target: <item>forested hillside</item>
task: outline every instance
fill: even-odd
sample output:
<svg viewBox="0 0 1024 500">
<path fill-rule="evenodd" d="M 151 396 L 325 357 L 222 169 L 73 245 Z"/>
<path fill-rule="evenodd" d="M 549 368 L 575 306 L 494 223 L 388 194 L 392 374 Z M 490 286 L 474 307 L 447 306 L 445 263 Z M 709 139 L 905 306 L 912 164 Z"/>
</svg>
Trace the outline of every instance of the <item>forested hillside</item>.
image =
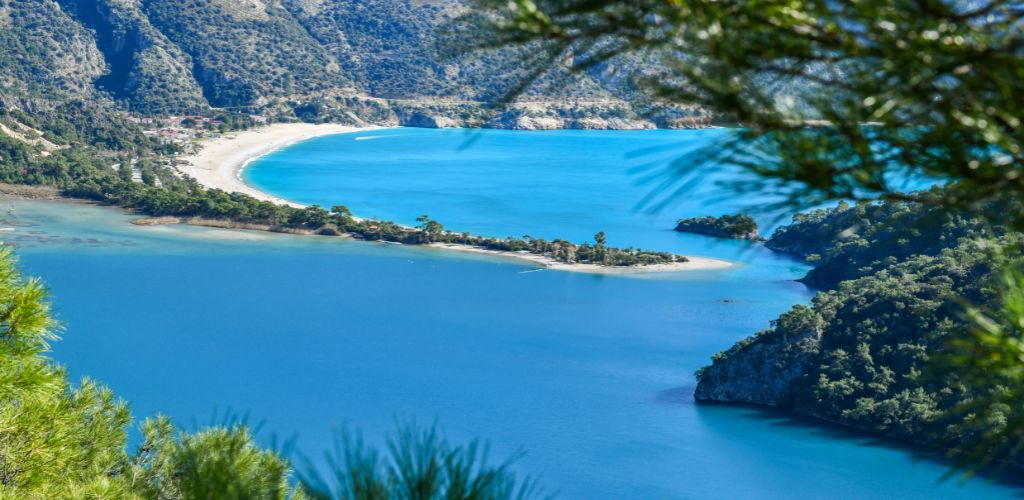
<svg viewBox="0 0 1024 500">
<path fill-rule="evenodd" d="M 697 400 L 750 403 L 774 406 L 879 433 L 943 447 L 968 446 L 974 437 L 1005 425 L 1011 409 L 993 408 L 985 415 L 964 415 L 949 410 L 968 403 L 982 391 L 999 391 L 999 386 L 973 387 L 958 378 L 958 373 L 934 370 L 934 353 L 947 352 L 951 341 L 962 337 L 966 329 L 964 305 L 997 309 L 999 248 L 1020 246 L 1023 236 L 969 214 L 920 203 L 889 202 L 848 205 L 797 215 L 791 225 L 779 229 L 767 243 L 772 248 L 797 254 L 817 265 L 804 280 L 823 289 L 809 306 L 798 305 L 775 320 L 769 328 L 715 356 L 711 365 L 698 372 Z M 1015 201 L 994 201 L 985 213 L 1019 214 L 1022 207 Z"/>
<path fill-rule="evenodd" d="M 190 75 L 193 65 L 193 60 L 149 22 L 146 15 L 137 4 L 130 2 L 90 2 L 71 0 L 62 0 L 59 5 L 87 29 L 92 30 L 95 44 L 107 65 L 103 74 L 93 82 L 95 87 L 124 103 L 128 109 L 143 113 L 158 113 L 196 111 L 202 110 L 206 104 L 198 84 Z"/>
<path fill-rule="evenodd" d="M 273 2 L 243 2 L 228 0 L 147 0 L 141 3 L 145 13 L 169 38 L 193 58 L 192 76 L 199 82 L 209 103 L 215 106 L 250 106 L 268 98 L 341 88 L 350 83 L 326 48 L 318 44 L 290 13 Z M 103 0 L 85 0 L 91 3 Z"/>
</svg>

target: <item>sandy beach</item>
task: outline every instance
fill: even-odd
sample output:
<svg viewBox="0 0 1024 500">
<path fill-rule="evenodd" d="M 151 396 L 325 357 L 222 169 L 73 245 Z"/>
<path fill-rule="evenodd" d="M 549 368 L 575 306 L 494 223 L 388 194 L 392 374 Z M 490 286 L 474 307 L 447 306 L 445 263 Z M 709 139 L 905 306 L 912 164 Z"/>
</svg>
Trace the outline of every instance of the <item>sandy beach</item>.
<svg viewBox="0 0 1024 500">
<path fill-rule="evenodd" d="M 346 133 L 373 129 L 330 124 L 287 123 L 230 133 L 218 138 L 201 141 L 201 151 L 184 158 L 190 164 L 178 167 L 180 171 L 194 178 L 205 187 L 247 194 L 258 199 L 302 208 L 303 205 L 267 194 L 244 183 L 240 174 L 248 163 L 261 156 L 288 145 L 319 136 L 341 133 Z M 626 274 L 725 269 L 734 265 L 725 260 L 688 256 L 689 262 L 629 267 L 613 267 L 590 264 L 565 264 L 547 256 L 520 252 L 503 252 L 465 245 L 445 244 L 430 244 L 432 248 L 485 254 L 525 260 L 552 270 L 605 274 Z M 147 223 L 157 225 L 170 222 L 152 221 Z"/>
<path fill-rule="evenodd" d="M 197 143 L 202 147 L 198 153 L 182 158 L 190 164 L 177 167 L 181 172 L 194 178 L 205 187 L 246 194 L 258 199 L 298 207 L 302 205 L 267 194 L 244 183 L 241 178 L 240 173 L 250 161 L 281 148 L 301 141 L 325 135 L 354 132 L 372 129 L 332 124 L 281 123 L 248 130 L 228 133 L 218 138 L 204 140 Z"/>
<path fill-rule="evenodd" d="M 547 269 L 572 272 L 581 272 L 595 274 L 634 274 L 724 269 L 733 266 L 731 262 L 713 258 L 687 256 L 688 262 L 682 262 L 642 266 L 622 267 L 602 266 L 594 264 L 569 264 L 558 261 L 550 257 L 526 252 L 506 252 L 465 245 L 438 243 L 431 243 L 429 247 L 434 248 L 492 255 L 529 261 L 542 266 Z"/>
</svg>

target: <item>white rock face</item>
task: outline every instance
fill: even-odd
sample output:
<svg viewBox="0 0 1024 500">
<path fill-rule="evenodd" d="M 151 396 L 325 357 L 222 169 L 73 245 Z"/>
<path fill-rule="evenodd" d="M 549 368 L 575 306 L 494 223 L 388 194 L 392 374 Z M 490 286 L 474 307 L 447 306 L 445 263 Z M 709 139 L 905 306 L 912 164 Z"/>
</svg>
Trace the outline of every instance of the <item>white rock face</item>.
<svg viewBox="0 0 1024 500">
<path fill-rule="evenodd" d="M 649 121 L 641 120 L 634 120 L 623 118 L 584 118 L 574 122 L 572 128 L 587 130 L 644 130 L 657 128 L 655 124 Z"/>
<path fill-rule="evenodd" d="M 565 128 L 563 120 L 553 117 L 540 117 L 520 116 L 516 121 L 513 128 L 517 130 L 555 130 Z"/>
</svg>

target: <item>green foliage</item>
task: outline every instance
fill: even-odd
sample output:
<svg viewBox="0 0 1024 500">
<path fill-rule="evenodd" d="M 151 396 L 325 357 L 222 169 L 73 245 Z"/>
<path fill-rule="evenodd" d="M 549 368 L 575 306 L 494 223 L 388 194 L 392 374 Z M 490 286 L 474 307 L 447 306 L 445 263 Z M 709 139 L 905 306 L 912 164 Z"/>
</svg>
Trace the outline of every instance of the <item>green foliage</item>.
<svg viewBox="0 0 1024 500">
<path fill-rule="evenodd" d="M 386 456 L 365 444 L 361 436 L 345 432 L 336 443 L 334 453 L 328 456 L 333 477 L 326 479 L 310 466 L 310 475 L 303 482 L 305 492 L 313 499 L 379 500 L 390 499 L 438 499 L 523 500 L 544 497 L 530 478 L 519 482 L 509 468 L 518 456 L 514 456 L 498 466 L 488 464 L 487 448 L 475 441 L 463 446 L 453 446 L 435 428 L 421 429 L 414 424 L 403 424 L 388 440 Z"/>
<path fill-rule="evenodd" d="M 118 164 L 118 178 L 123 182 L 131 182 L 132 180 L 133 168 L 130 162 L 123 160 Z"/>
<path fill-rule="evenodd" d="M 1024 415 L 1019 411 L 1024 405 L 1024 279 L 1019 258 L 1008 258 L 1003 254 L 999 259 L 1002 268 L 998 278 L 999 303 L 989 307 L 969 304 L 966 311 L 969 335 L 955 338 L 950 342 L 950 350 L 943 355 L 946 366 L 955 366 L 964 386 L 977 396 L 961 402 L 951 412 L 964 420 L 955 426 L 958 432 L 979 437 L 966 445 L 954 446 L 952 454 L 969 473 L 974 473 L 998 460 L 1019 460 L 1024 443 Z"/>
<path fill-rule="evenodd" d="M 56 326 L 51 318 L 44 287 L 38 280 L 23 280 L 15 268 L 15 262 L 10 250 L 0 249 L 0 338 L 0 428 L 0 495 L 7 497 L 70 497 L 96 491 L 114 496 L 124 491 L 112 480 L 124 460 L 125 429 L 130 419 L 124 403 L 115 399 L 111 392 L 87 380 L 79 388 L 69 385 L 64 372 L 42 356 L 56 337 Z"/>
<path fill-rule="evenodd" d="M 154 186 L 156 183 L 156 176 L 153 170 L 153 167 L 151 162 L 145 159 L 140 162 L 140 176 L 143 184 L 150 186 Z"/>
<path fill-rule="evenodd" d="M 6 117 L 41 131 L 43 138 L 57 145 L 89 146 L 100 150 L 137 151 L 149 149 L 152 145 L 138 128 L 125 122 L 122 117 L 111 114 L 94 104 L 82 101 L 69 100 L 58 103 L 50 103 L 53 107 L 38 110 L 30 114 L 15 108 L 7 109 L 0 102 L 0 116 Z"/>
<path fill-rule="evenodd" d="M 166 417 L 146 420 L 143 426 L 144 441 L 125 473 L 139 494 L 144 498 L 223 499 L 241 498 L 275 500 L 294 498 L 288 481 L 290 469 L 288 463 L 274 452 L 263 450 L 256 446 L 246 427 L 214 428 L 191 434 L 177 432 Z"/>
<path fill-rule="evenodd" d="M 931 358 L 962 333 L 966 325 L 961 316 L 960 300 L 983 304 L 993 301 L 990 285 L 992 252 L 984 241 L 971 240 L 933 256 L 917 256 L 865 276 L 840 283 L 835 289 L 817 294 L 810 309 L 799 306 L 790 314 L 815 320 L 776 321 L 770 335 L 762 334 L 716 357 L 711 366 L 700 374 L 700 384 L 730 384 L 742 381 L 721 381 L 709 376 L 731 364 L 742 363 L 736 370 L 756 372 L 769 368 L 772 362 L 759 366 L 748 364 L 747 352 L 771 352 L 770 356 L 781 356 L 788 345 L 787 338 L 802 338 L 808 321 L 819 326 L 812 348 L 803 350 L 799 359 L 788 361 L 806 366 L 805 371 L 792 374 L 790 379 L 777 381 L 786 387 L 771 403 L 807 414 L 896 437 L 943 446 L 968 446 L 976 436 L 956 429 L 957 418 L 946 410 L 991 392 L 994 387 L 981 384 L 966 388 L 956 370 L 924 376 L 931 368 Z"/>
</svg>

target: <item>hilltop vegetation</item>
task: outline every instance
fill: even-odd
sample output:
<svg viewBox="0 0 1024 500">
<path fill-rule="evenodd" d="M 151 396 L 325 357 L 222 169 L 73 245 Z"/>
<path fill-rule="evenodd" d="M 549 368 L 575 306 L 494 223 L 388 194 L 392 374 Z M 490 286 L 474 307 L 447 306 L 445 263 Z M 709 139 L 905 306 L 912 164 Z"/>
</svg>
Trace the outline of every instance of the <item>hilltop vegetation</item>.
<svg viewBox="0 0 1024 500">
<path fill-rule="evenodd" d="M 93 80 L 103 74 L 105 65 L 102 55 L 96 47 L 92 34 L 65 12 L 56 2 L 50 1 L 39 2 L 31 0 L 1 0 L 0 8 L 0 39 L 5 50 L 0 53 L 0 89 L 4 98 L 33 96 L 48 97 L 86 93 L 91 89 Z"/>
<path fill-rule="evenodd" d="M 125 107 L 139 113 L 197 112 L 205 108 L 205 102 L 201 87 L 189 76 L 193 65 L 193 60 L 150 23 L 147 17 L 135 2 L 94 2 L 70 0 L 60 0 L 61 8 L 86 28 L 92 31 L 96 47 L 106 65 L 103 73 L 92 82 L 95 88 L 124 103 Z"/>
<path fill-rule="evenodd" d="M 747 215 L 737 214 L 718 217 L 710 216 L 677 220 L 676 231 L 700 234 L 723 238 L 755 240 L 759 239 L 758 225 L 754 219 Z"/>
<path fill-rule="evenodd" d="M 325 47 L 320 46 L 297 20 L 275 2 L 241 2 L 225 0 L 148 0 L 142 4 L 146 15 L 173 42 L 192 58 L 194 67 L 190 75 L 197 81 L 210 105 L 221 107 L 253 107 L 264 99 L 343 88 L 350 82 L 341 73 L 341 69 Z"/>
<path fill-rule="evenodd" d="M 916 255 L 934 256 L 946 249 L 955 248 L 963 238 L 982 238 L 994 231 L 1001 233 L 1009 230 L 999 222 L 1020 212 L 1022 207 L 1012 197 L 991 201 L 983 208 L 986 218 L 962 211 L 950 211 L 926 201 L 930 198 L 937 200 L 944 194 L 942 190 L 937 189 L 920 194 L 924 203 L 860 203 L 852 206 L 844 202 L 831 209 L 822 209 L 796 215 L 792 224 L 778 229 L 766 243 L 769 248 L 799 256 L 816 266 L 801 280 L 812 286 L 829 289 L 836 287 L 840 282 L 869 275 Z"/>
</svg>

